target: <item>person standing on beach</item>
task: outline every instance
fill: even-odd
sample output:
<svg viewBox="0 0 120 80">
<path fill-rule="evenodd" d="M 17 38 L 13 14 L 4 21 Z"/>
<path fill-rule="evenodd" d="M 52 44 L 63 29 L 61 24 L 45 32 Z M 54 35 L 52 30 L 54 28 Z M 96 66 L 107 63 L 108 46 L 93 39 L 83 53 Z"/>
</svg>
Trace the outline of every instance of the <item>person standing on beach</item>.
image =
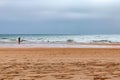
<svg viewBox="0 0 120 80">
<path fill-rule="evenodd" d="M 18 39 L 18 44 L 20 44 L 21 40 L 20 36 Z"/>
</svg>

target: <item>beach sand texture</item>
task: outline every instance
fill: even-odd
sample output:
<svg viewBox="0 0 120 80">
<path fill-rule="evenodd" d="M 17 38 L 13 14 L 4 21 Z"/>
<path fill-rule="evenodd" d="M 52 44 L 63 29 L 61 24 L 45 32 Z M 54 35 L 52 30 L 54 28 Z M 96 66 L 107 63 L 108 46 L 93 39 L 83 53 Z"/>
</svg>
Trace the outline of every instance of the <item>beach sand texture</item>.
<svg viewBox="0 0 120 80">
<path fill-rule="evenodd" d="M 120 80 L 120 49 L 114 48 L 109 49 L 109 48 L 104 49 L 104 48 L 97 49 L 97 48 L 54 48 L 0 48 L 0 80 Z"/>
</svg>

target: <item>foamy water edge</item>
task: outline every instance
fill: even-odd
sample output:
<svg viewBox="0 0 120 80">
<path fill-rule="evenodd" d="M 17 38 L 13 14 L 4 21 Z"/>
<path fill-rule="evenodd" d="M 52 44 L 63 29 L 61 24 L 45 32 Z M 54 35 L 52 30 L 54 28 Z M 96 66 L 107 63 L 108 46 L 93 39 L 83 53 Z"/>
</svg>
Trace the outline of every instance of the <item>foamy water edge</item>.
<svg viewBox="0 0 120 80">
<path fill-rule="evenodd" d="M 0 44 L 0 48 L 120 48 L 120 45 L 111 45 L 101 44 L 103 45 L 95 44 L 19 44 L 21 45 L 17 44 L 3 44 L 5 45 L 1 44 L 3 45 Z"/>
</svg>

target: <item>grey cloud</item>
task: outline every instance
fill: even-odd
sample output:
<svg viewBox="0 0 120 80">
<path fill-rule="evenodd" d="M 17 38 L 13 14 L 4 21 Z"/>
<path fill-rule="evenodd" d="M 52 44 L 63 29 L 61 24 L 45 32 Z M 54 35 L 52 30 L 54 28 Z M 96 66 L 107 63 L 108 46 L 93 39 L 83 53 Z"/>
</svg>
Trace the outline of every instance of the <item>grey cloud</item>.
<svg viewBox="0 0 120 80">
<path fill-rule="evenodd" d="M 2 18 L 7 18 L 11 17 L 10 19 L 14 18 L 15 16 L 18 20 L 21 19 L 23 17 L 29 19 L 27 18 L 36 19 L 42 19 L 59 18 L 57 19 L 61 18 L 66 19 L 64 18 L 73 19 L 77 19 L 90 18 L 100 18 L 104 17 L 114 16 L 114 14 L 120 15 L 118 14 L 120 11 L 118 10 L 120 7 L 118 4 L 120 1 L 118 0 L 110 0 L 111 2 L 106 3 L 102 4 L 102 2 L 100 3 L 95 2 L 97 1 L 99 2 L 100 0 L 69 0 L 62 0 L 58 1 L 54 0 L 23 0 L 1 0 L 0 3 L 1 3 L 0 10 L 0 16 L 4 17 Z"/>
<path fill-rule="evenodd" d="M 7 28 L 5 27 L 13 26 L 13 28 L 11 28 L 11 32 L 14 29 L 18 29 L 22 31 L 26 26 L 30 26 L 32 28 L 29 30 L 33 30 L 35 27 L 38 34 L 39 30 L 39 28 L 42 33 L 47 32 L 55 32 L 52 30 L 57 30 L 57 32 L 62 33 L 71 33 L 69 32 L 78 33 L 83 32 L 83 33 L 87 31 L 89 33 L 97 33 L 97 31 L 100 32 L 112 32 L 112 30 L 114 30 L 118 32 L 120 24 L 119 22 L 120 20 L 120 0 L 0 0 L 0 26 L 3 26 L 3 29 Z M 67 29 L 68 31 L 70 27 L 71 30 L 67 32 L 66 31 Z M 24 31 L 26 31 L 27 27 Z M 109 27 L 109 31 L 107 31 L 108 29 Z M 50 29 L 47 28 L 50 27 Z M 76 27 L 76 29 L 73 28 Z M 91 29 L 91 30 L 89 29 L 90 27 Z M 116 29 L 116 30 L 114 29 L 115 27 Z M 47 31 L 45 30 L 48 29 Z"/>
</svg>

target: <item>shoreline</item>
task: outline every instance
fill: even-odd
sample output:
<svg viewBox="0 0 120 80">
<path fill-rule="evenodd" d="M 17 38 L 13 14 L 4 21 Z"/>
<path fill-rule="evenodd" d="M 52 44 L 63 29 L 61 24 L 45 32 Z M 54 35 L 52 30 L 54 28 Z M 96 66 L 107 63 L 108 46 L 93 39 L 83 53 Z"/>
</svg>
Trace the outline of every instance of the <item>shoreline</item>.
<svg viewBox="0 0 120 80">
<path fill-rule="evenodd" d="M 84 43 L 86 44 L 83 43 L 79 44 L 81 43 L 77 44 L 75 43 L 71 43 L 61 44 L 63 43 L 59 44 L 61 43 L 58 44 L 54 43 L 46 44 L 42 43 L 44 44 L 0 44 L 0 48 L 120 48 L 120 44 L 107 44 L 101 43 L 103 44 L 98 44 Z"/>
</svg>

